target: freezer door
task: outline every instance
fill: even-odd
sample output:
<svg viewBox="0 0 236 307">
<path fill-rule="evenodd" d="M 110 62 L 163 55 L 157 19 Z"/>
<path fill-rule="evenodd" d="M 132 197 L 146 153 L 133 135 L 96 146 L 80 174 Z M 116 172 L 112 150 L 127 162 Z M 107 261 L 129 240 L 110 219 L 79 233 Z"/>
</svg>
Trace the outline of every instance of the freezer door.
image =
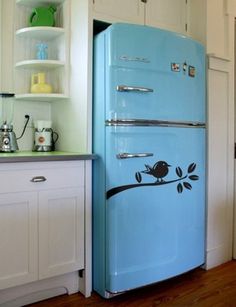
<svg viewBox="0 0 236 307">
<path fill-rule="evenodd" d="M 162 127 L 106 127 L 106 189 L 107 193 L 106 208 L 106 291 L 114 293 L 127 290 L 166 279 L 192 269 L 204 263 L 205 215 L 205 129 Z"/>
<path fill-rule="evenodd" d="M 171 32 L 153 28 L 134 25 L 117 24 L 108 29 L 105 35 L 105 74 L 99 77 L 99 82 L 105 82 L 105 97 L 100 101 L 106 105 L 106 119 L 125 119 L 129 118 L 140 119 L 159 119 L 163 120 L 192 121 L 205 122 L 205 55 L 203 46 L 193 40 Z M 96 49 L 98 52 L 104 48 L 104 41 L 100 39 L 100 45 Z"/>
</svg>

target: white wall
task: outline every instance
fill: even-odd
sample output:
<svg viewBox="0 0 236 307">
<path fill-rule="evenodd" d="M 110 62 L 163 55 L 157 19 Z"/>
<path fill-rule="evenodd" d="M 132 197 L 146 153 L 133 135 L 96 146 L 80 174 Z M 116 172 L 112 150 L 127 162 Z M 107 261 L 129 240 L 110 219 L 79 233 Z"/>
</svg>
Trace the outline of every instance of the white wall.
<svg viewBox="0 0 236 307">
<path fill-rule="evenodd" d="M 87 103 L 91 100 L 91 92 L 88 88 L 90 84 L 92 76 L 91 71 L 91 65 L 92 61 L 91 48 L 92 24 L 90 15 L 91 13 L 90 6 L 86 0 L 71 0 L 71 27 L 70 50 L 70 99 L 64 102 L 54 103 L 52 106 L 52 118 L 56 128 L 60 131 L 60 136 L 58 144 L 60 150 L 65 149 L 69 151 L 91 152 L 91 141 L 90 143 L 91 125 L 90 111 L 91 103 Z"/>
<path fill-rule="evenodd" d="M 15 0 L 0 0 L 1 6 L 1 18 L 2 32 L 2 38 L 1 42 L 2 50 L 1 58 L 2 72 L 2 82 L 0 83 L 2 92 L 14 92 L 14 41 L 15 23 L 14 25 Z M 41 102 L 23 101 L 15 100 L 13 125 L 17 138 L 21 134 L 25 121 L 24 115 L 27 114 L 31 117 L 29 126 L 26 130 L 26 132 L 22 139 L 18 141 L 19 149 L 22 150 L 32 150 L 33 146 L 33 131 L 34 131 L 32 123 L 33 120 L 42 119 L 46 120 L 51 118 L 51 107 L 50 103 Z M 1 108 L 0 110 L 0 116 L 1 114 Z"/>
<path fill-rule="evenodd" d="M 236 6 L 236 0 L 207 0 L 207 52 L 209 53 L 208 76 L 208 177 L 208 191 L 207 195 L 208 201 L 207 251 L 207 269 L 232 259 L 233 253 L 232 247 L 233 239 L 233 226 L 234 198 L 234 103 L 234 64 L 235 60 L 234 47 L 234 29 Z"/>
<path fill-rule="evenodd" d="M 14 92 L 14 86 L 13 79 L 14 81 L 13 66 L 13 42 L 14 36 L 13 38 L 14 24 L 13 14 L 14 10 L 14 1 L 12 0 L 1 0 L 2 12 L 2 48 L 2 91 L 5 92 Z"/>
<path fill-rule="evenodd" d="M 208 164 L 208 168 L 207 218 L 207 260 L 206 267 L 210 268 L 232 259 L 232 236 L 233 214 L 233 172 L 232 168 L 233 164 L 232 141 L 230 138 L 233 131 L 231 113 L 230 111 L 233 107 L 230 98 L 231 64 L 229 60 L 211 57 L 209 58 L 208 81 Z"/>
<path fill-rule="evenodd" d="M 189 33 L 196 39 L 205 42 L 207 55 L 207 80 L 208 84 L 207 88 L 208 134 L 208 149 L 207 154 L 208 158 L 207 173 L 208 171 L 207 200 L 207 237 L 206 268 L 210 268 L 232 259 L 233 226 L 234 196 L 234 55 L 234 19 L 236 15 L 236 0 L 190 0 L 190 26 Z"/>
<path fill-rule="evenodd" d="M 3 12 L 2 7 L 2 1 L 0 1 L 0 92 L 2 92 L 2 16 Z"/>
</svg>

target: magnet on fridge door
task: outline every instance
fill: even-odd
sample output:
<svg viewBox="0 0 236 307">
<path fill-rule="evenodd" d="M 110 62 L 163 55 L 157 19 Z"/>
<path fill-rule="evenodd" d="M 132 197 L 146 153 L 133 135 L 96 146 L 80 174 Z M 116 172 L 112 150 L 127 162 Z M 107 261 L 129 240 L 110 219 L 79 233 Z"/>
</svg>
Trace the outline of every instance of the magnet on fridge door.
<svg viewBox="0 0 236 307">
<path fill-rule="evenodd" d="M 175 72 L 180 72 L 180 64 L 178 63 L 171 63 L 171 70 Z"/>
<path fill-rule="evenodd" d="M 187 70 L 187 66 L 188 66 L 186 62 L 184 62 L 183 65 L 183 73 L 185 74 Z"/>
<path fill-rule="evenodd" d="M 196 71 L 195 67 L 193 66 L 189 66 L 189 70 L 188 73 L 190 77 L 195 77 Z"/>
</svg>

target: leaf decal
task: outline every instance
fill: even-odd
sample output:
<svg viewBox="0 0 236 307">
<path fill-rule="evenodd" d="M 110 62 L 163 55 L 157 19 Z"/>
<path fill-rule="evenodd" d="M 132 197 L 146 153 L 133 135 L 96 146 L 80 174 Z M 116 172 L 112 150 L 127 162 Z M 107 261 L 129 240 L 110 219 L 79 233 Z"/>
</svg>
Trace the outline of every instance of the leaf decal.
<svg viewBox="0 0 236 307">
<path fill-rule="evenodd" d="M 142 177 L 140 172 L 136 172 L 135 175 L 136 181 L 140 183 L 142 181 Z"/>
<path fill-rule="evenodd" d="M 198 180 L 199 178 L 199 176 L 195 175 L 190 175 L 188 178 L 191 180 Z"/>
<path fill-rule="evenodd" d="M 195 169 L 196 168 L 196 164 L 195 163 L 191 163 L 188 168 L 188 173 L 192 173 Z"/>
<path fill-rule="evenodd" d="M 177 173 L 178 177 L 182 177 L 182 175 L 183 173 L 181 168 L 180 167 L 176 167 L 176 175 Z"/>
<path fill-rule="evenodd" d="M 184 187 L 189 190 L 193 189 L 192 188 L 191 184 L 187 182 L 183 182 Z"/>
<path fill-rule="evenodd" d="M 183 187 L 181 183 L 180 182 L 177 186 L 177 189 L 178 193 L 182 193 L 183 189 Z"/>
</svg>

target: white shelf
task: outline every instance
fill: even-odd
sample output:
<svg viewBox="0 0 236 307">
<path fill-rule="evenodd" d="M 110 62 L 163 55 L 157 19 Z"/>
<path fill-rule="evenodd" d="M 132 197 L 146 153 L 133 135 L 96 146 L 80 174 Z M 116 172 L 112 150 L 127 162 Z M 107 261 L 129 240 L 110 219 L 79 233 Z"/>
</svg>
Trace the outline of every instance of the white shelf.
<svg viewBox="0 0 236 307">
<path fill-rule="evenodd" d="M 15 11 L 16 15 L 15 28 L 15 51 L 14 49 L 15 87 L 16 99 L 20 100 L 37 101 L 57 101 L 69 98 L 69 40 L 70 22 L 69 15 L 70 11 L 69 0 L 15 0 Z M 28 26 L 27 22 L 32 11 L 32 8 L 49 6 L 54 4 L 57 9 L 55 16 L 56 27 L 40 26 Z M 29 88 L 29 84 L 33 74 L 41 71 L 45 72 L 46 78 L 49 84 L 53 87 L 54 93 L 48 94 L 31 94 Z M 39 60 L 37 54 L 39 52 L 37 44 L 41 42 L 46 43 L 48 56 L 46 60 Z"/>
<path fill-rule="evenodd" d="M 40 26 L 42 27 L 28 27 L 20 29 L 16 31 L 16 36 L 19 37 L 35 39 L 40 40 L 51 40 L 65 33 L 65 31 L 63 28 L 55 27 L 44 27 Z"/>
<path fill-rule="evenodd" d="M 41 68 L 54 69 L 60 67 L 62 67 L 66 64 L 62 61 L 54 60 L 26 60 L 24 61 L 16 62 L 15 67 L 21 69 L 26 69 L 31 68 L 29 69 L 36 68 Z"/>
<path fill-rule="evenodd" d="M 15 95 L 15 99 L 19 100 L 36 101 L 50 102 L 63 100 L 64 99 L 68 99 L 69 97 L 63 94 L 52 93 L 50 94 L 34 94 L 28 93 L 26 94 L 19 94 Z"/>
<path fill-rule="evenodd" d="M 35 7 L 37 4 L 37 6 L 46 5 L 46 4 L 51 5 L 53 4 L 58 5 L 64 2 L 66 0 L 41 0 L 37 1 L 33 0 L 16 0 L 16 4 L 25 6 L 30 7 Z"/>
</svg>

